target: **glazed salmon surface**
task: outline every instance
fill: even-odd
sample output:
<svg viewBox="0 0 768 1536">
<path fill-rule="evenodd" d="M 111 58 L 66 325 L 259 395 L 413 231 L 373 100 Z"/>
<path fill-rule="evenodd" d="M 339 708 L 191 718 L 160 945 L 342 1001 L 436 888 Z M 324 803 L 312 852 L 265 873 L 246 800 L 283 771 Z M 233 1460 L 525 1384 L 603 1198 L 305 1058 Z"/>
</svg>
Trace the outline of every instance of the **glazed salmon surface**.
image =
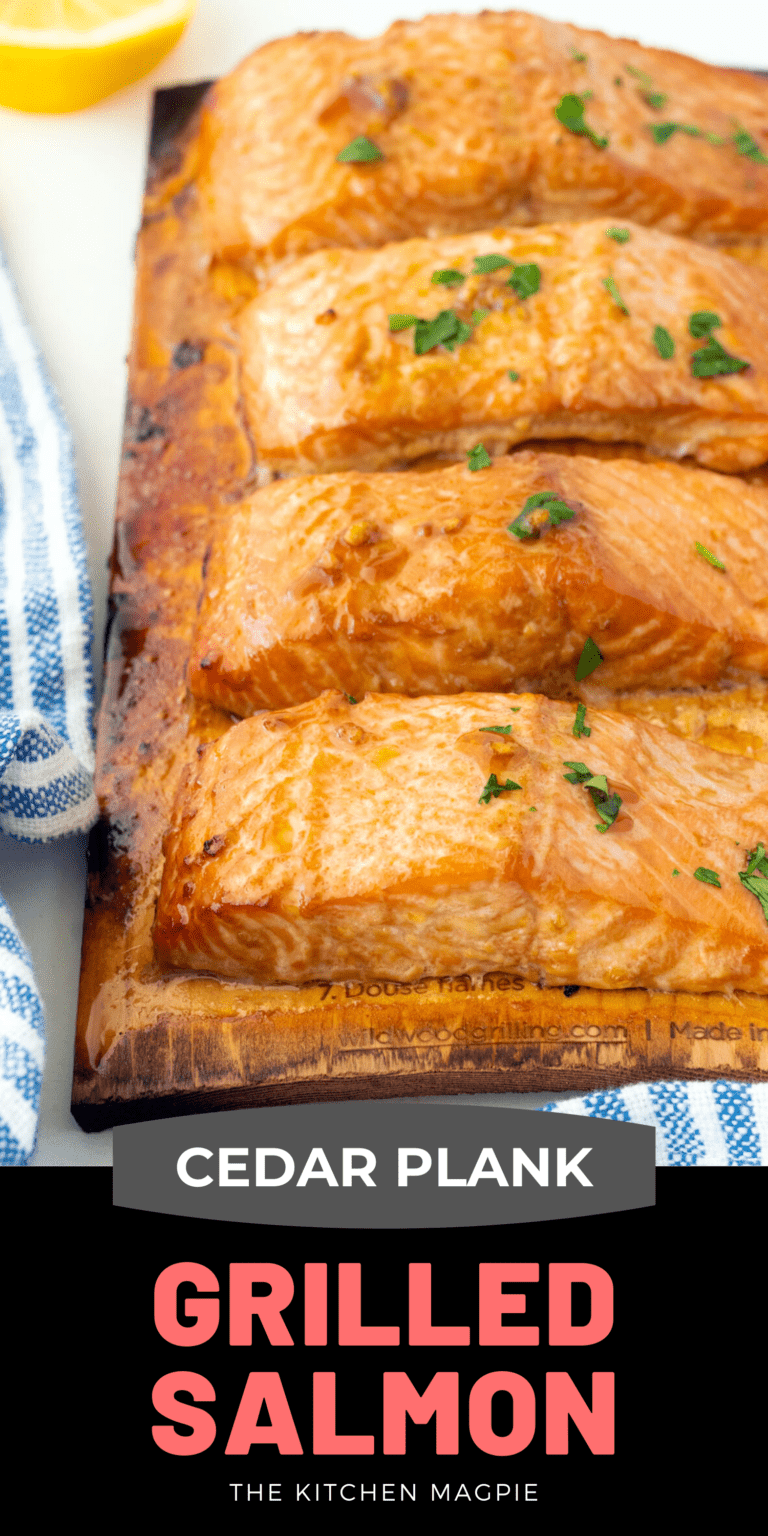
<svg viewBox="0 0 768 1536">
<path fill-rule="evenodd" d="M 179 787 L 167 841 L 154 938 L 158 957 L 168 966 L 269 982 L 483 973 L 499 967 L 547 984 L 585 984 L 600 988 L 644 987 L 699 992 L 736 988 L 768 992 L 768 926 L 759 901 L 739 880 L 751 850 L 767 840 L 768 766 L 714 752 L 617 713 L 587 710 L 589 738 L 573 738 L 574 706 L 538 697 L 472 694 L 432 700 L 373 695 L 352 707 L 341 693 L 327 693 L 310 703 L 241 722 L 206 747 Z M 622 803 L 606 831 L 588 789 L 563 777 L 574 760 L 602 780 Z M 695 876 L 696 870 L 711 871 L 720 888 Z"/>
<path fill-rule="evenodd" d="M 480 441 L 494 454 L 531 438 L 580 438 L 643 444 L 664 457 L 692 456 L 708 468 L 732 472 L 759 465 L 768 459 L 768 274 L 701 245 L 633 224 L 626 243 L 616 244 L 602 221 L 394 243 L 372 252 L 327 249 L 285 266 L 242 313 L 243 395 L 250 428 L 261 463 L 279 471 L 383 469 L 436 451 L 457 459 Z M 431 322 L 442 314 L 464 330 L 418 354 L 416 319 Z M 718 349 L 744 368 L 712 377 L 695 377 L 702 356 Z M 508 265 L 476 274 L 476 260 L 503 257 Z M 659 328 L 671 339 L 673 356 L 661 355 L 658 342 Z M 455 287 L 433 282 L 434 273 L 456 274 Z M 538 283 L 538 290 L 520 298 L 514 284 Z M 708 337 L 691 335 L 691 325 L 713 327 Z"/>
<path fill-rule="evenodd" d="M 532 224 L 561 218 L 626 217 L 708 240 L 745 237 L 746 248 L 768 232 L 768 83 L 746 74 L 518 12 L 434 16 L 415 22 L 398 22 L 379 38 L 359 40 L 341 33 L 304 33 L 267 44 L 215 86 L 206 101 L 200 134 L 198 178 L 213 250 L 263 270 L 276 260 L 328 246 L 373 246 L 416 235 L 435 236 L 503 224 Z M 563 97 L 584 96 L 583 122 L 592 135 L 570 131 L 554 114 Z M 336 156 L 360 135 L 367 137 L 383 157 L 369 163 L 339 163 Z"/>
<path fill-rule="evenodd" d="M 768 491 L 728 477 L 672 464 L 523 452 L 475 472 L 460 464 L 423 474 L 346 474 L 279 480 L 227 514 L 212 547 L 187 677 L 194 695 L 241 715 L 312 699 L 325 688 L 340 688 L 356 697 L 369 691 L 431 694 L 523 688 L 552 693 L 573 685 L 574 668 L 588 634 L 597 640 L 604 659 L 595 681 L 611 689 L 716 685 L 729 669 L 768 675 Z M 527 515 L 528 537 L 509 531 L 530 498 L 550 493 L 565 520 L 552 527 L 546 504 Z M 713 567 L 697 545 L 726 568 Z"/>
</svg>

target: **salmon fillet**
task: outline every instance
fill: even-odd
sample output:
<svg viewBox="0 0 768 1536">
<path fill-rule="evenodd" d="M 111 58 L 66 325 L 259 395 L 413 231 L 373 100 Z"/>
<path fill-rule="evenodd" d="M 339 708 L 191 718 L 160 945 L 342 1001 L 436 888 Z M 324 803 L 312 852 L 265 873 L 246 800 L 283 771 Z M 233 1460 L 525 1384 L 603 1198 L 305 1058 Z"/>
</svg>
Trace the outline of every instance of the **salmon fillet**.
<svg viewBox="0 0 768 1536">
<path fill-rule="evenodd" d="M 399 242 L 373 252 L 324 250 L 280 269 L 271 285 L 242 312 L 243 392 L 250 427 L 261 463 L 277 470 L 382 469 L 435 451 L 457 458 L 481 440 L 495 454 L 529 438 L 581 438 L 644 444 L 663 457 L 692 456 L 709 468 L 739 472 L 768 460 L 768 274 L 693 242 L 633 224 L 623 245 L 608 237 L 604 221 Z M 432 282 L 433 274 L 455 274 L 455 287 Z M 502 258 L 506 265 L 475 274 L 477 260 L 483 268 Z M 696 377 L 711 365 L 733 372 Z M 437 332 L 424 324 L 442 316 Z"/>
<path fill-rule="evenodd" d="M 205 587 L 193 641 L 188 680 L 193 695 L 240 715 L 308 700 L 330 687 L 358 696 L 366 692 L 441 694 L 518 688 L 550 693 L 568 688 L 587 636 L 594 637 L 605 659 L 595 679 L 608 688 L 712 686 L 731 668 L 768 676 L 768 491 L 728 477 L 679 465 L 522 452 L 475 472 L 460 464 L 424 475 L 351 473 L 277 481 L 226 514 L 206 563 Z M 553 527 L 545 503 L 523 519 L 532 535 L 520 538 L 508 530 L 531 498 L 548 495 L 561 504 Z M 697 543 L 726 568 L 722 572 L 696 550 Z"/>
<path fill-rule="evenodd" d="M 327 693 L 310 703 L 241 722 L 204 749 L 180 786 L 172 815 L 154 932 L 155 951 L 165 965 L 228 977 L 295 983 L 316 979 L 389 978 L 411 981 L 428 975 L 477 974 L 501 968 L 543 983 L 706 992 L 733 988 L 768 993 L 768 926 L 759 899 L 738 880 L 757 844 L 768 840 L 768 765 L 721 754 L 619 713 L 589 711 L 590 738 L 573 738 L 574 706 L 524 694 L 512 710 L 505 694 L 413 699 L 373 695 L 352 707 L 341 693 Z M 603 778 L 592 790 L 563 777 L 580 769 Z M 611 807 L 596 808 L 602 794 L 622 800 Z"/>
<path fill-rule="evenodd" d="M 371 247 L 417 235 L 438 236 L 502 224 L 534 224 L 550 220 L 621 216 L 707 240 L 743 238 L 746 246 L 768 236 L 768 83 L 752 76 L 518 12 L 436 16 L 395 24 L 379 38 L 359 40 L 337 32 L 298 34 L 263 46 L 214 87 L 205 103 L 198 145 L 200 188 L 212 250 L 263 270 L 276 260 L 329 246 Z M 571 131 L 554 115 L 562 98 L 586 96 L 582 120 L 592 136 Z M 339 163 L 338 154 L 360 136 L 367 137 L 383 157 L 373 162 Z"/>
</svg>

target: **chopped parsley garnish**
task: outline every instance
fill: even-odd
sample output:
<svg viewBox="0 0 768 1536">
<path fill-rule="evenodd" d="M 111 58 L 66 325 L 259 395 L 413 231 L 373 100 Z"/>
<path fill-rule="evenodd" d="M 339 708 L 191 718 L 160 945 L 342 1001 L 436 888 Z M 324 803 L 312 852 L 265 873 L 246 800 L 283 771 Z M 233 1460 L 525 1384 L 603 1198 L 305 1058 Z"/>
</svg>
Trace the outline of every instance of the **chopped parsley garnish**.
<svg viewBox="0 0 768 1536">
<path fill-rule="evenodd" d="M 492 772 L 479 798 L 479 803 L 484 804 L 488 804 L 492 797 L 497 798 L 503 793 L 521 789 L 521 786 L 510 779 L 507 780 L 505 784 L 500 784 L 497 779 L 496 775 Z"/>
<path fill-rule="evenodd" d="M 586 123 L 584 119 L 584 97 L 569 92 L 562 97 L 558 105 L 554 110 L 556 118 L 572 133 L 587 137 L 594 146 L 601 149 L 608 146 L 609 141 L 607 136 L 601 137 L 590 127 Z"/>
<path fill-rule="evenodd" d="M 541 279 L 541 271 L 537 264 L 533 263 L 513 265 L 512 275 L 508 280 L 507 285 L 511 287 L 519 299 L 523 300 L 539 291 Z"/>
<path fill-rule="evenodd" d="M 508 370 L 508 376 L 512 382 L 518 382 L 520 377 L 518 373 L 514 370 Z"/>
<path fill-rule="evenodd" d="M 516 707 L 511 707 L 510 713 L 511 712 L 520 712 L 521 708 L 520 706 Z"/>
<path fill-rule="evenodd" d="M 643 88 L 648 89 L 652 88 L 653 84 L 652 78 L 645 72 L 633 66 L 624 64 L 625 69 Z"/>
<path fill-rule="evenodd" d="M 738 373 L 750 367 L 750 363 L 729 353 L 716 338 L 710 336 L 704 346 L 693 353 L 691 357 L 691 372 L 694 378 L 707 378 Z"/>
<path fill-rule="evenodd" d="M 748 864 L 746 872 L 747 876 L 751 875 L 757 871 L 761 875 L 768 877 L 768 859 L 766 855 L 764 844 L 758 844 L 756 849 L 750 852 L 748 856 Z"/>
<path fill-rule="evenodd" d="M 505 267 L 509 267 L 513 265 L 510 259 L 499 253 L 492 253 L 485 255 L 474 257 L 474 275 L 492 273 Z"/>
<path fill-rule="evenodd" d="M 625 65 L 626 72 L 638 81 L 641 97 L 647 105 L 654 109 L 660 110 L 667 102 L 669 96 L 653 89 L 653 80 L 647 73 L 631 66 Z"/>
<path fill-rule="evenodd" d="M 541 529 L 548 524 L 556 528 L 560 523 L 572 520 L 576 512 L 563 501 L 553 492 L 539 492 L 529 497 L 520 513 L 511 524 L 507 525 L 507 530 L 519 539 L 539 537 Z M 532 518 L 530 514 L 537 511 L 539 516 Z"/>
<path fill-rule="evenodd" d="M 733 137 L 732 142 L 738 153 L 754 162 L 759 164 L 768 165 L 768 157 L 762 153 L 756 140 L 744 129 L 739 128 Z"/>
<path fill-rule="evenodd" d="M 704 558 L 711 565 L 718 570 L 725 571 L 725 565 L 721 562 L 717 556 L 699 542 L 695 541 L 694 547 L 696 553 Z"/>
<path fill-rule="evenodd" d="M 579 51 L 572 47 L 570 53 L 571 60 L 576 63 L 586 63 L 588 59 L 588 55 L 586 53 Z"/>
<path fill-rule="evenodd" d="M 472 312 L 471 319 L 471 323 L 475 326 L 481 323 L 485 319 L 487 318 L 490 312 L 487 308 L 477 308 Z"/>
<path fill-rule="evenodd" d="M 751 894 L 755 895 L 760 903 L 765 917 L 768 923 L 768 859 L 766 855 L 764 846 L 761 842 L 748 856 L 747 872 L 740 872 L 739 878 L 742 884 Z"/>
<path fill-rule="evenodd" d="M 591 728 L 585 724 L 586 706 L 584 703 L 578 703 L 576 711 L 576 715 L 572 729 L 572 735 L 577 738 L 586 737 L 591 736 Z"/>
<path fill-rule="evenodd" d="M 675 349 L 675 343 L 669 331 L 663 326 L 657 325 L 654 329 L 652 336 L 653 343 L 660 357 L 665 360 L 669 360 L 673 357 Z"/>
<path fill-rule="evenodd" d="M 705 378 L 736 373 L 742 371 L 750 366 L 749 362 L 738 358 L 729 353 L 711 333 L 722 325 L 721 319 L 714 311 L 698 311 L 689 316 L 689 333 L 696 339 L 707 338 L 705 345 L 694 352 L 691 357 L 691 372 L 694 377 Z"/>
<path fill-rule="evenodd" d="M 721 327 L 722 323 L 719 316 L 715 312 L 707 311 L 701 311 L 690 314 L 688 325 L 690 335 L 695 339 L 702 339 L 710 336 L 713 330 Z"/>
<path fill-rule="evenodd" d="M 611 273 L 607 278 L 602 278 L 602 284 L 606 289 L 615 304 L 625 315 L 629 316 L 630 312 L 620 294 L 614 278 Z"/>
<path fill-rule="evenodd" d="M 708 143 L 719 148 L 729 141 L 720 135 L 700 129 L 694 125 L 674 122 L 659 123 L 648 125 L 656 144 L 663 144 L 677 132 L 681 132 L 689 136 L 703 139 Z M 736 143 L 735 137 L 731 142 Z M 654 102 L 647 103 L 653 106 Z"/>
<path fill-rule="evenodd" d="M 499 725 L 493 725 L 479 728 L 482 732 L 493 733 L 504 735 L 509 735 L 511 732 L 511 724 L 501 726 Z"/>
<path fill-rule="evenodd" d="M 627 243 L 631 237 L 631 231 L 627 228 L 615 226 L 606 228 L 605 233 L 607 237 L 622 245 Z"/>
<path fill-rule="evenodd" d="M 350 694 L 346 692 L 345 696 L 350 705 L 356 705 L 358 701 Z"/>
<path fill-rule="evenodd" d="M 478 444 L 467 452 L 467 466 L 469 470 L 473 472 L 490 467 L 492 463 L 492 459 L 482 444 Z"/>
<path fill-rule="evenodd" d="M 580 785 L 588 790 L 594 806 L 600 818 L 600 822 L 596 826 L 596 830 L 604 833 L 615 821 L 622 804 L 621 797 L 615 792 L 609 792 L 606 775 L 594 775 L 584 763 L 564 760 L 563 765 L 573 771 L 564 775 L 566 780 L 576 785 Z"/>
<path fill-rule="evenodd" d="M 459 345 L 471 339 L 473 333 L 472 327 L 462 322 L 454 310 L 441 311 L 432 321 L 417 320 L 414 335 L 414 350 L 417 355 L 422 355 L 440 345 L 446 346 L 447 350 L 452 351 Z"/>
<path fill-rule="evenodd" d="M 577 665 L 575 676 L 577 681 L 581 681 L 590 675 L 602 662 L 604 658 L 597 645 L 589 635 L 586 640 Z"/>
<path fill-rule="evenodd" d="M 692 125 L 673 122 L 657 123 L 648 125 L 656 144 L 663 144 L 677 132 L 681 132 L 693 137 L 708 137 L 702 130 Z"/>
<path fill-rule="evenodd" d="M 673 868 L 672 873 L 673 876 L 679 876 L 680 872 L 677 868 Z"/>
<path fill-rule="evenodd" d="M 450 287 L 461 285 L 465 280 L 465 274 L 455 269 L 439 269 L 432 273 L 431 283 L 435 284 L 439 284 Z"/>
<path fill-rule="evenodd" d="M 694 878 L 705 884 L 721 888 L 720 880 L 718 874 L 713 870 L 700 866 L 694 872 Z"/>
<path fill-rule="evenodd" d="M 354 139 L 337 154 L 336 158 L 339 163 L 364 163 L 378 161 L 384 158 L 383 152 L 366 135 L 360 135 Z"/>
<path fill-rule="evenodd" d="M 388 318 L 390 332 L 402 331 L 414 327 L 414 352 L 418 355 L 422 355 L 443 344 L 448 351 L 454 351 L 456 347 L 471 339 L 473 335 L 473 326 L 462 321 L 454 309 L 441 311 L 434 319 L 428 321 L 409 314 L 391 314 Z"/>
</svg>

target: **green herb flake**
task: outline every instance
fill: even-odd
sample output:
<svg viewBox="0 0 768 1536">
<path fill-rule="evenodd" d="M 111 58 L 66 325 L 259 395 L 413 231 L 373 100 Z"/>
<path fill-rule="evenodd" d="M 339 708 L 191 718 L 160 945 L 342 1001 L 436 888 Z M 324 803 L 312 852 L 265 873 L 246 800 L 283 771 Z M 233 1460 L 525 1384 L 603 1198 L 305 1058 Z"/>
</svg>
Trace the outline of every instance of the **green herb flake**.
<svg viewBox="0 0 768 1536">
<path fill-rule="evenodd" d="M 675 343 L 669 331 L 661 325 L 656 325 L 652 334 L 652 340 L 659 356 L 664 360 L 668 360 L 673 357 L 675 349 Z"/>
<path fill-rule="evenodd" d="M 388 319 L 390 332 L 397 332 L 408 329 L 418 323 L 418 317 L 414 315 L 404 314 L 389 314 Z"/>
<path fill-rule="evenodd" d="M 449 351 L 453 351 L 455 347 L 470 339 L 473 334 L 472 327 L 462 322 L 456 312 L 452 309 L 442 311 L 432 320 L 417 319 L 415 323 L 414 342 L 414 352 L 418 355 L 423 355 L 443 344 Z"/>
<path fill-rule="evenodd" d="M 467 452 L 467 467 L 472 472 L 481 470 L 490 467 L 492 463 L 492 459 L 482 444 L 479 444 Z"/>
<path fill-rule="evenodd" d="M 625 315 L 629 316 L 630 312 L 620 294 L 614 278 L 611 273 L 607 278 L 602 278 L 602 284 L 606 289 L 615 304 Z"/>
<path fill-rule="evenodd" d="M 530 812 L 535 812 L 537 811 L 537 807 L 535 806 L 531 806 L 528 808 Z"/>
<path fill-rule="evenodd" d="M 762 153 L 756 140 L 744 129 L 740 128 L 734 135 L 731 141 L 739 154 L 758 164 L 768 165 L 768 157 Z"/>
<path fill-rule="evenodd" d="M 576 515 L 574 510 L 556 496 L 555 492 L 539 492 L 529 497 L 520 513 L 507 527 L 507 531 L 520 539 L 531 538 L 538 538 L 543 527 L 548 526 L 557 527 L 560 523 L 572 520 Z M 530 517 L 533 512 L 538 512 L 538 517 Z"/>
<path fill-rule="evenodd" d="M 479 798 L 478 804 L 486 804 L 490 803 L 491 798 L 497 798 L 503 793 L 522 789 L 520 785 L 509 779 L 504 784 L 500 784 L 497 779 L 496 775 L 492 773 L 489 778 Z"/>
<path fill-rule="evenodd" d="M 623 86 L 623 78 L 620 76 L 615 76 L 613 82 L 615 86 L 619 87 Z"/>
<path fill-rule="evenodd" d="M 474 327 L 487 318 L 490 312 L 487 308 L 477 308 L 472 313 L 471 318 L 471 322 Z"/>
<path fill-rule="evenodd" d="M 516 707 L 511 707 L 511 711 L 509 712 L 520 712 L 521 708 L 520 706 Z"/>
<path fill-rule="evenodd" d="M 721 888 L 720 880 L 718 874 L 714 871 L 701 866 L 694 871 L 694 878 L 705 884 Z"/>
<path fill-rule="evenodd" d="M 491 273 L 506 267 L 513 267 L 513 261 L 499 253 L 490 253 L 485 255 L 474 257 L 473 275 L 477 275 Z"/>
<path fill-rule="evenodd" d="M 586 53 L 579 51 L 572 47 L 570 51 L 570 56 L 573 63 L 586 63 L 588 60 L 588 56 Z"/>
<path fill-rule="evenodd" d="M 345 696 L 350 705 L 356 705 L 358 701 L 355 697 L 348 693 L 346 693 Z"/>
<path fill-rule="evenodd" d="M 731 355 L 715 338 L 710 336 L 705 345 L 691 355 L 691 373 L 694 378 L 707 378 L 738 373 L 743 371 L 751 366 L 749 361 Z"/>
<path fill-rule="evenodd" d="M 625 65 L 625 69 L 636 80 L 641 88 L 640 93 L 643 100 L 647 105 L 656 110 L 660 110 L 667 102 L 669 96 L 653 89 L 653 80 L 647 73 L 631 66 Z"/>
<path fill-rule="evenodd" d="M 652 88 L 653 84 L 652 78 L 644 71 L 633 66 L 624 64 L 625 69 L 643 88 L 648 89 Z"/>
<path fill-rule="evenodd" d="M 679 876 L 680 872 L 677 868 L 673 868 L 672 873 L 673 876 Z"/>
<path fill-rule="evenodd" d="M 622 245 L 628 243 L 631 237 L 631 231 L 624 227 L 612 226 L 605 229 L 605 235 L 617 243 Z"/>
<path fill-rule="evenodd" d="M 764 846 L 761 842 L 748 856 L 748 863 L 746 874 L 751 875 L 756 871 L 764 876 L 768 876 L 768 860 Z M 760 868 L 761 864 L 765 864 L 765 868 Z"/>
<path fill-rule="evenodd" d="M 378 161 L 384 158 L 383 152 L 366 135 L 360 135 L 347 144 L 336 156 L 337 161 L 341 163 L 368 163 Z"/>
<path fill-rule="evenodd" d="M 511 732 L 511 724 L 505 725 L 493 725 L 479 728 L 481 732 L 494 733 L 502 735 L 509 735 Z"/>
<path fill-rule="evenodd" d="M 749 853 L 746 873 L 741 871 L 739 877 L 743 886 L 758 899 L 767 923 L 768 921 L 768 858 L 763 844 L 759 843 L 756 849 Z"/>
<path fill-rule="evenodd" d="M 648 124 L 649 128 L 654 139 L 657 144 L 663 144 L 677 132 L 681 132 L 693 137 L 699 137 L 710 138 L 704 131 L 692 125 L 673 122 Z"/>
<path fill-rule="evenodd" d="M 720 318 L 715 312 L 707 311 L 701 311 L 690 314 L 688 325 L 690 335 L 695 339 L 703 339 L 710 336 L 713 330 L 722 327 L 722 322 Z"/>
<path fill-rule="evenodd" d="M 586 640 L 577 665 L 575 676 L 577 681 L 582 681 L 594 672 L 604 659 L 597 645 L 589 635 Z"/>
<path fill-rule="evenodd" d="M 696 553 L 702 557 L 717 570 L 725 571 L 725 565 L 721 562 L 717 556 L 699 542 L 695 541 L 694 547 Z"/>
<path fill-rule="evenodd" d="M 509 370 L 508 375 L 509 379 L 513 382 L 518 382 L 520 377 L 518 373 L 514 370 Z"/>
<path fill-rule="evenodd" d="M 464 274 L 456 269 L 439 269 L 432 273 L 431 283 L 451 287 L 458 286 L 466 280 Z"/>
<path fill-rule="evenodd" d="M 586 708 L 585 704 L 581 703 L 577 705 L 576 715 L 572 729 L 572 735 L 577 738 L 586 737 L 591 736 L 591 728 L 585 724 Z"/>
<path fill-rule="evenodd" d="M 541 271 L 538 265 L 534 263 L 514 265 L 512 273 L 506 284 L 511 287 L 519 299 L 523 300 L 535 294 L 539 291 L 541 280 Z"/>
<path fill-rule="evenodd" d="M 584 97 L 572 93 L 568 93 L 562 97 L 558 105 L 554 110 L 556 117 L 561 124 L 574 134 L 584 136 L 597 148 L 606 148 L 609 142 L 608 137 L 601 137 L 591 128 L 587 125 L 584 119 Z"/>
<path fill-rule="evenodd" d="M 610 792 L 605 774 L 594 775 L 584 763 L 564 760 L 562 765 L 573 771 L 562 776 L 569 782 L 587 789 L 594 807 L 601 820 L 594 828 L 603 834 L 615 821 L 622 804 L 621 797 L 615 792 Z"/>
</svg>

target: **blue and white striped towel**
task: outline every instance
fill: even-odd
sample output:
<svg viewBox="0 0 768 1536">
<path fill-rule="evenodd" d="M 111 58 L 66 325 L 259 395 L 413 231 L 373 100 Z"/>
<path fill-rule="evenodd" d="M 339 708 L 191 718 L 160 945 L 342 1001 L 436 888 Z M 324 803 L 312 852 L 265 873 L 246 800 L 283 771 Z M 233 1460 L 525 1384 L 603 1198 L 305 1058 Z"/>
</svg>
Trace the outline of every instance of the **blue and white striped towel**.
<svg viewBox="0 0 768 1536">
<path fill-rule="evenodd" d="M 0 250 L 0 831 L 33 844 L 88 829 L 94 822 L 91 647 L 92 608 L 70 436 L 41 357 L 24 320 L 4 256 Z M 34 1148 L 44 1050 L 43 1015 L 29 960 L 7 907 L 0 896 L 0 1164 L 25 1164 Z"/>
<path fill-rule="evenodd" d="M 690 1081 L 636 1085 L 593 1093 L 577 1099 L 562 1100 L 542 1106 L 545 1111 L 611 1119 L 655 1126 L 657 1166 L 765 1166 L 768 1162 L 768 1083 L 759 1085 L 718 1080 L 714 1082 Z"/>
</svg>

